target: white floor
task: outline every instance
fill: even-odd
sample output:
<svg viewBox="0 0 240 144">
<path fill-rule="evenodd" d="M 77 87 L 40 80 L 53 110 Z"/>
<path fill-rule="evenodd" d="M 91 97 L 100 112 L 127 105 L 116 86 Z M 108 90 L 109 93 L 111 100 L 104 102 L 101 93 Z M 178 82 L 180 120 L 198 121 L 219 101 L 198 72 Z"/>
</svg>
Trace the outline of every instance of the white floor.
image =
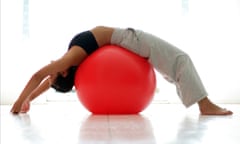
<svg viewBox="0 0 240 144">
<path fill-rule="evenodd" d="M 94 0 L 82 1 L 72 0 L 68 1 L 50 0 L 33 1 L 27 0 L 1 0 L 1 82 L 1 103 L 12 103 L 17 97 L 31 75 L 43 65 L 61 56 L 66 50 L 68 44 L 73 35 L 98 25 L 138 28 L 152 33 L 178 46 L 189 54 L 192 58 L 206 87 L 214 101 L 223 102 L 239 102 L 239 85 L 240 77 L 239 58 L 240 16 L 240 0 L 234 0 L 161 0 L 151 0 L 133 1 L 128 1 Z M 240 144 L 240 105 L 220 105 L 231 109 L 235 114 L 231 116 L 200 116 L 196 105 L 186 110 L 182 105 L 174 104 L 152 104 L 139 115 L 92 115 L 88 112 L 77 102 L 55 103 L 51 102 L 44 105 L 33 105 L 29 114 L 13 115 L 9 113 L 11 106 L 1 106 L 1 117 L 0 121 L 1 133 L 0 144 L 119 144 L 200 144 Z M 178 98 L 174 86 L 169 88 L 160 79 L 159 84 L 161 93 L 158 98 L 175 102 Z M 49 93 L 43 99 L 53 100 L 47 96 L 53 94 Z M 95 10 L 89 12 L 89 7 Z"/>
<path fill-rule="evenodd" d="M 33 105 L 29 114 L 13 115 L 9 113 L 11 106 L 1 106 L 1 144 L 85 144 L 165 144 L 215 144 L 219 143 L 236 144 L 240 144 L 240 105 L 220 105 L 230 109 L 235 113 L 231 116 L 200 116 L 196 105 L 186 110 L 182 105 L 174 104 L 152 104 L 144 111 L 138 115 L 92 115 L 87 111 L 77 102 L 70 102 L 58 103 L 48 103 L 44 105 Z"/>
</svg>

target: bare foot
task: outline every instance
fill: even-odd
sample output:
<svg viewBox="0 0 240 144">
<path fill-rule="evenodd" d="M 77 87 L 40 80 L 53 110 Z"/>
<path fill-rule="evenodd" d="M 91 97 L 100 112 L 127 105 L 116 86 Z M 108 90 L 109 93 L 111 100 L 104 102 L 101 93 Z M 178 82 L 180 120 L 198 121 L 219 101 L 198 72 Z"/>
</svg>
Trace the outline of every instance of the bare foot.
<svg viewBox="0 0 240 144">
<path fill-rule="evenodd" d="M 224 108 L 222 108 L 213 103 L 206 97 L 207 98 L 205 98 L 198 102 L 199 108 L 202 115 L 229 115 L 233 114 L 233 112 Z"/>
</svg>

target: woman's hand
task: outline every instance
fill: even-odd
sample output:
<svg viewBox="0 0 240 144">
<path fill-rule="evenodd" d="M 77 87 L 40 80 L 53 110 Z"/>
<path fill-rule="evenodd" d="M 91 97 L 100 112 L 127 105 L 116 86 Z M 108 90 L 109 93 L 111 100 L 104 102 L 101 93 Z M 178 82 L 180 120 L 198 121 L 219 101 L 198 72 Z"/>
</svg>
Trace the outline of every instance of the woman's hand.
<svg viewBox="0 0 240 144">
<path fill-rule="evenodd" d="M 13 114 L 24 113 L 28 112 L 30 109 L 30 101 L 31 100 L 27 99 L 23 102 L 19 100 L 16 101 L 13 106 L 11 110 L 11 111 Z"/>
<path fill-rule="evenodd" d="M 22 105 L 21 110 L 20 112 L 23 113 L 27 113 L 30 109 L 30 100 L 28 99 L 26 99 Z"/>
<path fill-rule="evenodd" d="M 17 100 L 12 107 L 11 112 L 14 114 L 18 114 L 21 110 L 23 102 L 19 100 Z"/>
</svg>

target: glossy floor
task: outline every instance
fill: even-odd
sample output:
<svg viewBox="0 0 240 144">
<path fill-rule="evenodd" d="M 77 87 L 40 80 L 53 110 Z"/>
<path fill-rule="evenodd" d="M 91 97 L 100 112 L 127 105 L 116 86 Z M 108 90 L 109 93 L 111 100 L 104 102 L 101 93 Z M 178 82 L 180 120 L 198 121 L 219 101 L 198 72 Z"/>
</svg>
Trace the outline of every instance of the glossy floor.
<svg viewBox="0 0 240 144">
<path fill-rule="evenodd" d="M 144 111 L 138 115 L 92 115 L 87 111 L 77 102 L 66 102 L 64 103 L 48 103 L 44 105 L 33 105 L 30 112 L 27 114 L 15 115 L 9 114 L 10 106 L 1 106 L 1 144 L 55 144 L 137 144 L 196 144 L 201 143 L 208 144 L 212 143 L 217 144 L 217 143 L 238 144 L 240 143 L 240 105 L 220 105 L 230 109 L 235 113 L 231 116 L 201 116 L 196 105 L 186 110 L 182 105 L 176 104 L 152 104 Z"/>
</svg>

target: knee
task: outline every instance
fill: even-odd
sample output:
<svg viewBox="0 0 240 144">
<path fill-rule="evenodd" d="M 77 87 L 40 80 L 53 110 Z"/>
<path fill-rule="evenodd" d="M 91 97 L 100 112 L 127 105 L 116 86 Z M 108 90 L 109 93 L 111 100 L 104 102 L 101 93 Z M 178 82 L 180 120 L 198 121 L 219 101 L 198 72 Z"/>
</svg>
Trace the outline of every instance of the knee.
<svg viewBox="0 0 240 144">
<path fill-rule="evenodd" d="M 189 63 L 190 61 L 191 63 L 191 59 L 189 55 L 185 53 L 180 55 L 176 58 L 176 64 L 179 65 L 184 65 Z"/>
<path fill-rule="evenodd" d="M 179 78 L 184 74 L 182 73 L 186 73 L 191 66 L 191 59 L 189 55 L 188 54 L 184 54 L 179 56 L 176 58 L 175 66 L 174 67 L 175 79 L 177 82 L 181 79 Z"/>
</svg>

